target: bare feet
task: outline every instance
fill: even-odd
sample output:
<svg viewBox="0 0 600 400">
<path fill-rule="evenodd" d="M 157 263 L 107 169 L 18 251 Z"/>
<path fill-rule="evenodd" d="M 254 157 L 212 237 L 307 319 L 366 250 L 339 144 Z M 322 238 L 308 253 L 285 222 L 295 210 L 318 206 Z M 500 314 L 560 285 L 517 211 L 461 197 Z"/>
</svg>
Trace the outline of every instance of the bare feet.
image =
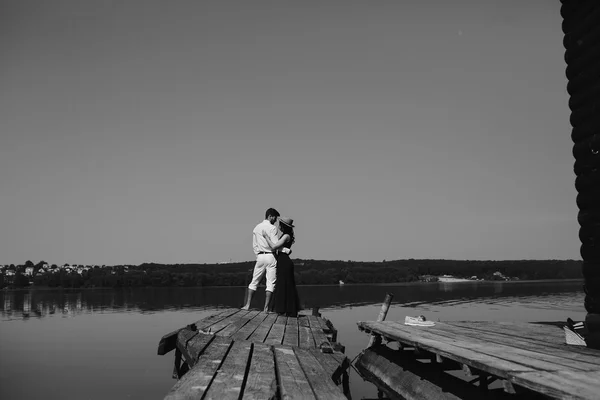
<svg viewBox="0 0 600 400">
<path fill-rule="evenodd" d="M 244 306 L 240 309 L 243 310 L 247 310 L 245 311 L 249 310 L 249 306 L 247 305 Z"/>
</svg>

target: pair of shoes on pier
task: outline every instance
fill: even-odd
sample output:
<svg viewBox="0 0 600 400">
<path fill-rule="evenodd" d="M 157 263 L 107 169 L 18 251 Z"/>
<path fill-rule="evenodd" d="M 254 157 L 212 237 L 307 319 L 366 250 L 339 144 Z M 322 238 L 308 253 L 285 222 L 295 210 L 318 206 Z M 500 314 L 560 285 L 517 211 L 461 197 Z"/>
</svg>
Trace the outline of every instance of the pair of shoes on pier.
<svg viewBox="0 0 600 400">
<path fill-rule="evenodd" d="M 567 324 L 563 328 L 565 333 L 565 337 L 566 343 L 571 345 L 586 346 L 587 344 L 585 338 L 589 332 L 584 322 L 574 322 L 571 318 L 567 318 Z"/>
<path fill-rule="evenodd" d="M 433 326 L 436 324 L 432 321 L 428 321 L 423 315 L 421 315 L 416 317 L 406 316 L 405 319 L 405 325 L 416 326 Z"/>
</svg>

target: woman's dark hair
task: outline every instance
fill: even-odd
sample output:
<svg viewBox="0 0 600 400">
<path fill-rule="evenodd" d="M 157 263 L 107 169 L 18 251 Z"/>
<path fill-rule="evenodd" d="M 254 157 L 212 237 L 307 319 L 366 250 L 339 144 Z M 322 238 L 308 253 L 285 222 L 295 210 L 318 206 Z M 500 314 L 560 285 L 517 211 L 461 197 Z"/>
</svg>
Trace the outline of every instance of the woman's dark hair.
<svg viewBox="0 0 600 400">
<path fill-rule="evenodd" d="M 280 223 L 280 230 L 284 233 L 282 234 L 286 234 L 290 235 L 290 244 L 293 244 L 295 241 L 294 231 L 293 228 L 290 227 L 283 223 Z"/>
</svg>

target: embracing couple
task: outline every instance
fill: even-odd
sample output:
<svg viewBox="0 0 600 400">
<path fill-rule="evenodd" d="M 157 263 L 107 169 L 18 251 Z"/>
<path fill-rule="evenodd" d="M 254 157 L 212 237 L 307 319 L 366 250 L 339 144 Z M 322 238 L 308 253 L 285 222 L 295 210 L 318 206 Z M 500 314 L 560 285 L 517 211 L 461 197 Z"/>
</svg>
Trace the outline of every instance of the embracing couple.
<svg viewBox="0 0 600 400">
<path fill-rule="evenodd" d="M 256 256 L 256 263 L 254 268 L 252 281 L 248 287 L 245 304 L 242 309 L 249 310 L 254 294 L 262 277 L 266 275 L 266 288 L 264 312 L 274 311 L 280 314 L 295 317 L 300 309 L 300 303 L 296 287 L 294 275 L 294 265 L 290 258 L 291 246 L 295 241 L 293 219 L 281 217 L 277 210 L 270 208 L 265 212 L 265 220 L 258 224 L 253 231 L 253 249 Z"/>
</svg>

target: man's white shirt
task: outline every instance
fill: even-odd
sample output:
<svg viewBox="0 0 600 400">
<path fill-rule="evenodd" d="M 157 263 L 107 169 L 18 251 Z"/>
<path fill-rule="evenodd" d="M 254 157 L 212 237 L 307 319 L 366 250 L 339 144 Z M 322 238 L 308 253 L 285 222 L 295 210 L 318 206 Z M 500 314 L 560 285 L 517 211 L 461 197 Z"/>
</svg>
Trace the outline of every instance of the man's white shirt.
<svg viewBox="0 0 600 400">
<path fill-rule="evenodd" d="M 273 252 L 267 241 L 263 235 L 264 231 L 274 245 L 279 239 L 279 231 L 276 226 L 271 224 L 268 220 L 264 220 L 255 227 L 253 231 L 253 250 L 256 255 L 261 252 Z"/>
</svg>

